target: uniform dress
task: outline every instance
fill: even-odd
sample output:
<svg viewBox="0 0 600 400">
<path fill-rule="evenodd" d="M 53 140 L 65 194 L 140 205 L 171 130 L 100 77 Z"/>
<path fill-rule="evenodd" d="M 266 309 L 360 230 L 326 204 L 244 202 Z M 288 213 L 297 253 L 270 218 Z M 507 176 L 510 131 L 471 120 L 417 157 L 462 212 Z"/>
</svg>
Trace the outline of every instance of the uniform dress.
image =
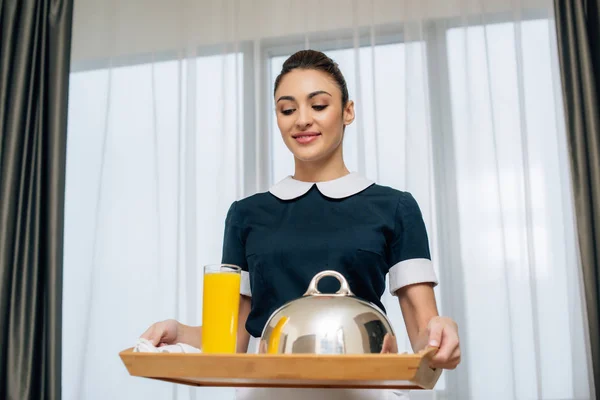
<svg viewBox="0 0 600 400">
<path fill-rule="evenodd" d="M 314 275 L 323 270 L 339 271 L 347 280 L 351 290 L 356 296 L 376 305 L 385 312 L 381 297 L 386 289 L 385 279 L 389 273 L 389 290 L 392 294 L 405 285 L 426 282 L 438 284 L 431 260 L 427 233 L 419 206 L 411 194 L 376 184 L 357 173 L 351 173 L 335 180 L 315 183 L 299 181 L 288 177 L 272 187 L 268 192 L 256 194 L 232 204 L 226 217 L 222 262 L 240 266 L 242 270 L 242 295 L 251 296 L 251 309 L 245 327 L 251 336 L 248 352 L 257 352 L 258 339 L 270 315 L 282 305 L 303 295 Z M 301 399 L 326 400 L 345 399 L 396 400 L 409 398 L 406 391 L 364 389 L 304 389 L 242 388 L 237 390 L 237 400 Z M 320 281 L 319 290 L 332 293 L 339 289 L 339 281 L 327 276 Z"/>
</svg>

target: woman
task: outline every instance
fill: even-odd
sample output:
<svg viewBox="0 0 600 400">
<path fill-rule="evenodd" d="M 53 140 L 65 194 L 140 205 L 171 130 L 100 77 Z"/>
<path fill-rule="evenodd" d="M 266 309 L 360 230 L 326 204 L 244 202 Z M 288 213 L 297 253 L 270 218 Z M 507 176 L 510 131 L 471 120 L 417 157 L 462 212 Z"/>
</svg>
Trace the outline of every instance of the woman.
<svg viewBox="0 0 600 400">
<path fill-rule="evenodd" d="M 239 317 L 238 352 L 255 352 L 263 328 L 271 314 L 286 302 L 302 296 L 313 276 L 324 269 L 333 269 L 343 273 L 355 295 L 382 307 L 381 297 L 385 289 L 385 276 L 389 274 L 390 290 L 398 299 L 412 347 L 415 352 L 429 346 L 440 347 L 432 361 L 432 367 L 454 369 L 461 360 L 457 326 L 455 322 L 438 314 L 433 288 L 437 282 L 431 261 L 426 230 L 418 204 L 409 193 L 378 185 L 355 173 L 350 173 L 344 162 L 342 149 L 345 127 L 354 121 L 354 102 L 349 100 L 346 83 L 336 63 L 321 52 L 307 50 L 298 52 L 286 60 L 274 86 L 277 121 L 283 140 L 295 159 L 295 174 L 276 184 L 270 190 L 233 203 L 226 218 L 222 262 L 240 266 L 243 270 Z M 325 399 L 398 399 L 398 392 L 371 390 L 239 389 L 238 399 L 300 398 Z M 141 336 L 157 345 L 183 342 L 199 348 L 201 344 L 201 327 L 186 326 L 172 319 L 154 324 Z M 323 291 L 336 292 L 336 282 L 323 280 L 319 287 Z"/>
</svg>

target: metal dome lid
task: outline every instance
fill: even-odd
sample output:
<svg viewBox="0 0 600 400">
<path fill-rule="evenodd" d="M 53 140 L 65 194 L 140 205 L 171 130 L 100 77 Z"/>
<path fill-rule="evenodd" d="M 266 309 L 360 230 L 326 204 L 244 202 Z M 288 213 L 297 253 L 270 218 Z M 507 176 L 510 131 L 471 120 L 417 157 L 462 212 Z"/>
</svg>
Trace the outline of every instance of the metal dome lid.
<svg viewBox="0 0 600 400">
<path fill-rule="evenodd" d="M 280 354 L 374 354 L 385 352 L 398 352 L 393 329 L 387 317 L 376 305 L 358 298 L 352 293 L 344 276 L 336 271 L 327 270 L 319 273 L 313 277 L 305 294 L 301 297 L 287 303 L 278 309 L 271 315 L 262 332 L 259 349 L 259 353 Z M 340 288 L 336 293 L 326 294 L 318 291 L 318 281 L 328 276 L 337 278 L 340 283 Z"/>
</svg>

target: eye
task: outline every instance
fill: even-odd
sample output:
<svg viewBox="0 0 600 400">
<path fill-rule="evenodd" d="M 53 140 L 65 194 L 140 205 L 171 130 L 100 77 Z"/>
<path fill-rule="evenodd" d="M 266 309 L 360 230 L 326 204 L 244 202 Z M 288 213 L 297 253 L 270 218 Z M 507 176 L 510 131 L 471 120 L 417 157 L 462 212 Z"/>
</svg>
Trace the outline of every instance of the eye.
<svg viewBox="0 0 600 400">
<path fill-rule="evenodd" d="M 281 113 L 285 115 L 290 115 L 296 110 L 292 109 L 284 109 L 280 111 L 282 112 Z"/>
<path fill-rule="evenodd" d="M 321 111 L 325 109 L 328 106 L 326 105 L 313 105 L 312 108 L 317 111 Z"/>
</svg>

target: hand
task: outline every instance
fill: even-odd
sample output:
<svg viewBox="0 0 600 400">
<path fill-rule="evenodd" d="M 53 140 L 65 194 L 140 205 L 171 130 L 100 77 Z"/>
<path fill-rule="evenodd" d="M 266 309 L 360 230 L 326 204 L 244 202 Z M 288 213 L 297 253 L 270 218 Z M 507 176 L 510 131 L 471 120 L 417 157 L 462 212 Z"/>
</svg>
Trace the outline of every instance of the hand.
<svg viewBox="0 0 600 400">
<path fill-rule="evenodd" d="M 175 344 L 181 342 L 181 324 L 177 321 L 173 319 L 158 322 L 150 326 L 141 336 L 141 338 L 149 340 L 154 346 L 161 346 Z"/>
<path fill-rule="evenodd" d="M 431 358 L 430 366 L 434 368 L 455 369 L 460 362 L 461 358 L 461 353 L 459 343 L 458 326 L 451 318 L 437 316 L 432 318 L 429 322 L 427 327 L 428 333 L 428 345 L 439 348 L 435 355 Z"/>
</svg>

